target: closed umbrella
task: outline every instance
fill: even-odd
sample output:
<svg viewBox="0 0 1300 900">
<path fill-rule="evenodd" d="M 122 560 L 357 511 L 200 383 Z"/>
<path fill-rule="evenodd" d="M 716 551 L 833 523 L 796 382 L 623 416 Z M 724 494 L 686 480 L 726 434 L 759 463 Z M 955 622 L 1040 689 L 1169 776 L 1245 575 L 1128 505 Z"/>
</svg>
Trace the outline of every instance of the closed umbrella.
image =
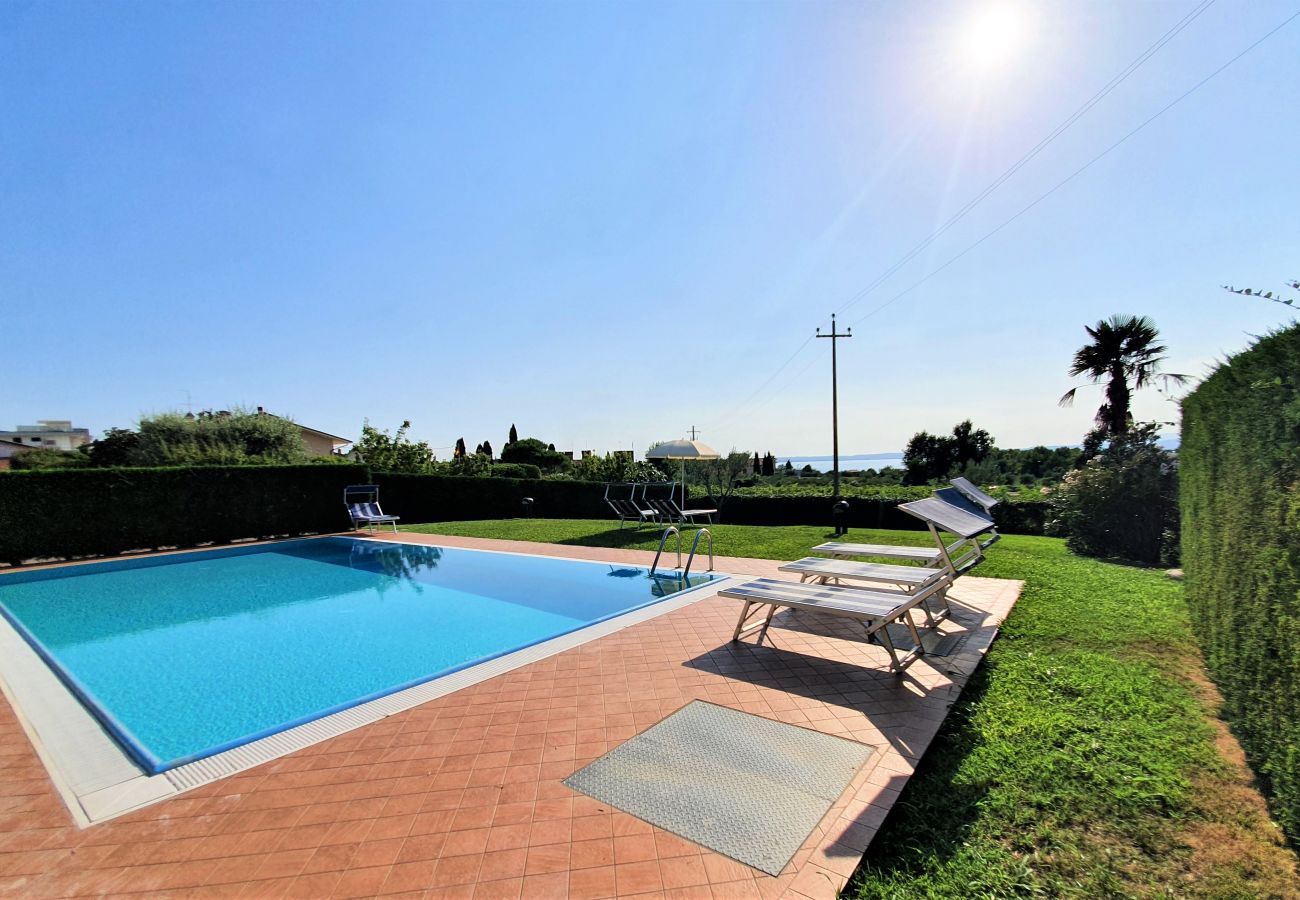
<svg viewBox="0 0 1300 900">
<path fill-rule="evenodd" d="M 646 454 L 647 459 L 681 460 L 682 507 L 686 505 L 684 472 L 685 468 L 685 461 L 692 460 L 719 459 L 720 455 L 709 446 L 699 441 L 682 439 L 661 443 Z"/>
</svg>

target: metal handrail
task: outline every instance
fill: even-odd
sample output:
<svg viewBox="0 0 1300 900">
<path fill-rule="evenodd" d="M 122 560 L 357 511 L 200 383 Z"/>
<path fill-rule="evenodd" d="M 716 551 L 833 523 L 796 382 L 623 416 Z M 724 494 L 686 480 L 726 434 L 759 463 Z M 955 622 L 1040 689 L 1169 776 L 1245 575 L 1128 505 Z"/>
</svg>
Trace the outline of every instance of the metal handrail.
<svg viewBox="0 0 1300 900">
<path fill-rule="evenodd" d="M 711 533 L 708 528 L 700 528 L 695 535 L 685 569 L 682 575 L 683 581 L 688 577 L 690 568 L 696 553 L 699 541 L 701 536 L 708 536 L 709 567 L 707 571 L 713 571 L 714 567 L 714 559 Z"/>
<path fill-rule="evenodd" d="M 676 568 L 681 568 L 681 534 L 676 526 L 669 526 L 663 533 L 658 550 L 653 563 L 650 569 L 650 576 L 654 575 L 663 550 L 670 533 L 677 534 L 676 550 L 677 558 Z"/>
</svg>

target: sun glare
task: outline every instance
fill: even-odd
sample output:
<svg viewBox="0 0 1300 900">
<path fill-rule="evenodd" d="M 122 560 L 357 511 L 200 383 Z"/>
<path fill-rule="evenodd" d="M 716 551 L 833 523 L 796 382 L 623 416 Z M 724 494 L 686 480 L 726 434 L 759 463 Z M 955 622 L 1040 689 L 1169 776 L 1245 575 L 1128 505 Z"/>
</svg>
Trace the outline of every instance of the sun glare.
<svg viewBox="0 0 1300 900">
<path fill-rule="evenodd" d="M 976 12 L 965 24 L 961 38 L 961 42 L 965 55 L 970 62 L 982 68 L 990 68 L 1005 62 L 1023 42 L 1027 30 L 1023 11 L 1005 3 L 985 6 Z"/>
</svg>

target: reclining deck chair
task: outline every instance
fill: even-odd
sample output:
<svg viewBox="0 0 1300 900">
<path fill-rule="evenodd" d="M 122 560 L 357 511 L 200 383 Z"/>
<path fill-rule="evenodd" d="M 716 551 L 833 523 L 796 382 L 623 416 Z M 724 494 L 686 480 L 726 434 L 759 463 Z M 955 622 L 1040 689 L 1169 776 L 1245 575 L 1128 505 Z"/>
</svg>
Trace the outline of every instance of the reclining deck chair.
<svg viewBox="0 0 1300 900">
<path fill-rule="evenodd" d="M 884 646 L 890 656 L 890 670 L 899 675 L 913 662 L 926 652 L 910 612 L 939 591 L 946 589 L 946 581 L 938 580 L 927 587 L 907 594 L 897 592 L 791 582 L 774 579 L 761 578 L 720 592 L 718 596 L 740 599 L 744 604 L 732 638 L 733 643 L 752 631 L 759 630 L 758 643 L 762 643 L 778 607 L 811 611 L 857 620 L 861 624 L 869 641 L 874 639 Z M 914 646 L 900 657 L 886 627 L 896 621 L 908 629 Z M 761 619 L 749 621 L 765 608 L 767 612 Z"/>
<path fill-rule="evenodd" d="M 659 522 L 659 512 L 648 505 L 644 499 L 638 500 L 636 496 L 638 483 L 607 483 L 604 497 L 605 501 L 620 519 L 620 530 L 627 520 L 635 519 L 639 528 L 641 523 L 648 521 Z M 617 488 L 620 493 L 625 486 L 628 490 L 628 497 L 611 496 L 611 491 Z"/>
<path fill-rule="evenodd" d="M 999 502 L 963 479 L 954 479 L 955 488 L 938 489 L 932 497 L 899 505 L 899 509 L 926 521 L 935 543 L 931 548 L 839 542 L 828 542 L 815 546 L 812 550 L 838 558 L 858 556 L 872 556 L 922 562 L 926 567 L 947 568 L 955 577 L 968 571 L 984 559 L 983 551 L 1000 539 L 990 509 Z M 958 539 L 947 545 L 939 531 L 954 535 Z M 927 517 L 929 512 L 937 512 L 940 518 L 933 521 Z M 967 485 L 971 496 L 957 482 Z"/>
<path fill-rule="evenodd" d="M 893 584 L 905 594 L 925 590 L 936 584 L 940 584 L 940 589 L 929 594 L 926 602 L 919 606 L 925 615 L 927 627 L 932 627 L 952 613 L 945 596 L 955 577 L 945 566 L 915 566 L 875 563 L 866 563 L 817 557 L 807 557 L 779 566 L 780 571 L 800 574 L 801 582 L 811 581 L 821 584 L 839 584 L 843 581 L 866 582 L 875 590 L 880 590 L 879 584 Z M 936 601 L 933 609 L 931 603 Z"/>
<path fill-rule="evenodd" d="M 988 516 L 992 517 L 992 510 L 1000 501 L 983 491 L 963 476 L 951 479 L 950 484 L 968 500 L 980 506 Z"/>
<path fill-rule="evenodd" d="M 397 530 L 396 524 L 400 517 L 384 514 L 378 502 L 379 485 L 368 484 L 345 486 L 344 499 L 353 529 L 358 531 L 363 525 L 373 532 L 376 526 L 382 524 L 391 524 L 395 534 Z"/>
<path fill-rule="evenodd" d="M 678 482 L 669 482 L 657 487 L 668 487 L 666 495 L 657 497 L 652 497 L 649 489 L 652 485 L 647 485 L 643 493 L 643 499 L 658 511 L 662 520 L 674 521 L 680 524 L 689 520 L 692 524 L 697 524 L 695 519 L 702 516 L 706 518 L 709 524 L 713 524 L 713 516 L 719 511 L 715 508 L 685 509 L 676 502 L 675 495 L 678 486 Z M 682 484 L 683 504 L 685 501 L 685 486 Z"/>
</svg>

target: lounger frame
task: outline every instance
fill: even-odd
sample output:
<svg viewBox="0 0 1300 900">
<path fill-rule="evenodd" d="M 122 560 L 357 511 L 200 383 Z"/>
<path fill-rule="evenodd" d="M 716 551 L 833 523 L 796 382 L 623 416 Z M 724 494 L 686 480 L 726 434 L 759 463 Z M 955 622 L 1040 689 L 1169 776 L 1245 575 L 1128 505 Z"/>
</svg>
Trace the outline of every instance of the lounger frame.
<svg viewBox="0 0 1300 900">
<path fill-rule="evenodd" d="M 797 583 L 773 579 L 758 579 L 720 592 L 719 596 L 743 600 L 743 605 L 732 638 L 733 643 L 757 631 L 757 643 L 762 645 L 777 609 L 786 608 L 817 612 L 853 620 L 860 624 L 868 641 L 874 640 L 886 649 L 890 659 L 890 671 L 899 675 L 925 653 L 919 632 L 911 614 L 912 610 L 945 587 L 946 581 L 938 581 L 923 589 L 909 594 L 846 587 Z M 893 623 L 905 625 L 915 646 L 900 655 L 886 627 Z"/>
</svg>

